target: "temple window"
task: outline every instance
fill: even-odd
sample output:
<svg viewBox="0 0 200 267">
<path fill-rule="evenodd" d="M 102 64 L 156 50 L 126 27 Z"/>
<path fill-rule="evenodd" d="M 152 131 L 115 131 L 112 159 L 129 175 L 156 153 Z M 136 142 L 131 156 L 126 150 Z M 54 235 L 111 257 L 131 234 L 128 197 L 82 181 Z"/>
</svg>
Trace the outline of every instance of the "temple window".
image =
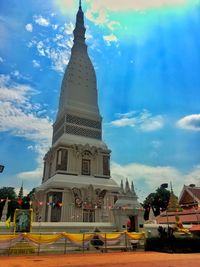
<svg viewBox="0 0 200 267">
<path fill-rule="evenodd" d="M 82 175 L 90 175 L 91 173 L 91 161 L 88 159 L 82 159 Z"/>
<path fill-rule="evenodd" d="M 108 156 L 103 156 L 103 175 L 110 176 L 110 157 Z"/>
<path fill-rule="evenodd" d="M 65 170 L 66 172 L 67 168 L 68 154 L 68 150 L 66 149 L 59 149 L 57 152 L 57 159 L 56 170 Z"/>
</svg>

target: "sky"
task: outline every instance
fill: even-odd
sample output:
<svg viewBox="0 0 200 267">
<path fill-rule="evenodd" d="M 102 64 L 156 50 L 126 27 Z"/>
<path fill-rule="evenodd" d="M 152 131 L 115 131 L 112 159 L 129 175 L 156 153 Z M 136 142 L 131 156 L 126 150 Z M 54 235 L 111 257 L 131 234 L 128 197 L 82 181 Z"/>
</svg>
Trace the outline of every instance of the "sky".
<svg viewBox="0 0 200 267">
<path fill-rule="evenodd" d="M 111 175 L 119 184 L 121 179 L 135 182 L 135 190 L 141 201 L 163 183 L 172 183 L 175 193 L 179 195 L 184 184 L 200 184 L 200 73 L 200 0 L 95 0 L 82 0 L 82 8 L 85 14 L 86 40 L 90 57 L 96 70 L 100 111 L 103 118 L 103 139 L 112 151 L 111 160 Z M 25 194 L 41 184 L 43 168 L 43 157 L 51 146 L 52 126 L 56 116 L 62 79 L 68 62 L 73 41 L 73 31 L 78 4 L 78 0 L 0 0 L 0 7 L 0 164 L 5 165 L 4 172 L 0 174 L 0 187 L 13 186 L 18 190 L 23 182 Z"/>
</svg>

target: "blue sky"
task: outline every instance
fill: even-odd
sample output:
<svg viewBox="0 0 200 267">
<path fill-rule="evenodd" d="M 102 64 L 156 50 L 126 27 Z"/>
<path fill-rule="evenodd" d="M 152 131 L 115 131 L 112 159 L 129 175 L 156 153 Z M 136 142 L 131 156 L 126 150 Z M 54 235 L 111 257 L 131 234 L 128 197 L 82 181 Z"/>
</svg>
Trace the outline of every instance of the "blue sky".
<svg viewBox="0 0 200 267">
<path fill-rule="evenodd" d="M 200 20 L 200 0 L 134 0 L 84 0 L 83 5 L 87 30 L 86 36 L 90 56 L 96 69 L 100 109 L 103 117 L 103 138 L 112 152 L 112 176 L 118 182 L 126 178 L 134 182 L 136 190 L 141 200 L 163 183 L 172 181 L 175 192 L 179 194 L 183 184 L 199 184 L 200 172 L 200 155 L 199 151 L 200 135 L 200 34 L 199 30 Z M 0 7 L 0 163 L 6 166 L 1 176 L 1 186 L 13 186 L 18 189 L 23 181 L 26 193 L 41 183 L 43 163 L 42 158 L 51 145 L 52 125 L 57 111 L 60 88 L 64 70 L 68 62 L 73 41 L 73 31 L 78 2 L 73 0 L 51 0 L 47 1 L 35 0 L 1 0 Z"/>
</svg>

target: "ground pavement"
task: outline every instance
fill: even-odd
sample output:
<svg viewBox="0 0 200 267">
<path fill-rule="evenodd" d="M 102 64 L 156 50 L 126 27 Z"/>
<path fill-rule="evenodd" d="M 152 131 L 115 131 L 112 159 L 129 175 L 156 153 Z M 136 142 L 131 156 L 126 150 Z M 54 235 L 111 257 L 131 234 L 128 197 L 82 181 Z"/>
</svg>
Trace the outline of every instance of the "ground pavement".
<svg viewBox="0 0 200 267">
<path fill-rule="evenodd" d="M 166 267 L 196 267 L 200 261 L 200 253 L 188 254 L 170 254 L 166 253 L 146 252 L 112 252 L 114 253 L 90 254 L 74 254 L 60 255 L 38 256 L 0 256 L 0 267 L 69 267 L 67 266 L 74 267 L 105 267 L 103 266 L 110 267 Z"/>
</svg>

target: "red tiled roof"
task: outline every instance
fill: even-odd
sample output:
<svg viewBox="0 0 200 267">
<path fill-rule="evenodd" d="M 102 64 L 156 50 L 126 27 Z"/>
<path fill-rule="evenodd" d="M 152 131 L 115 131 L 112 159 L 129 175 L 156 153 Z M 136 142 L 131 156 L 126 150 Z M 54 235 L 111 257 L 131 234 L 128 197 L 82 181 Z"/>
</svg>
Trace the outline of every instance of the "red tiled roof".
<svg viewBox="0 0 200 267">
<path fill-rule="evenodd" d="M 194 196 L 200 200 L 200 188 L 198 187 L 199 188 L 195 187 L 197 188 L 193 187 L 187 187 L 187 188 Z"/>
<path fill-rule="evenodd" d="M 192 232 L 196 232 L 194 231 L 198 232 L 199 231 L 200 233 L 200 225 L 193 225 L 189 230 Z"/>
<path fill-rule="evenodd" d="M 198 222 L 200 219 L 200 214 L 189 214 L 185 215 L 179 215 L 179 217 L 182 223 L 187 223 Z M 163 217 L 157 217 L 156 219 L 157 223 L 175 223 L 176 221 L 176 216 L 174 215 L 169 215 L 167 219 L 167 216 Z"/>
<path fill-rule="evenodd" d="M 178 215 L 182 223 L 189 223 L 196 222 L 197 224 L 198 220 L 200 223 L 200 209 L 196 210 L 192 209 L 188 210 L 184 210 L 180 212 L 164 212 L 162 213 L 157 217 L 156 218 L 157 223 L 175 223 L 176 221 L 176 216 Z"/>
</svg>

